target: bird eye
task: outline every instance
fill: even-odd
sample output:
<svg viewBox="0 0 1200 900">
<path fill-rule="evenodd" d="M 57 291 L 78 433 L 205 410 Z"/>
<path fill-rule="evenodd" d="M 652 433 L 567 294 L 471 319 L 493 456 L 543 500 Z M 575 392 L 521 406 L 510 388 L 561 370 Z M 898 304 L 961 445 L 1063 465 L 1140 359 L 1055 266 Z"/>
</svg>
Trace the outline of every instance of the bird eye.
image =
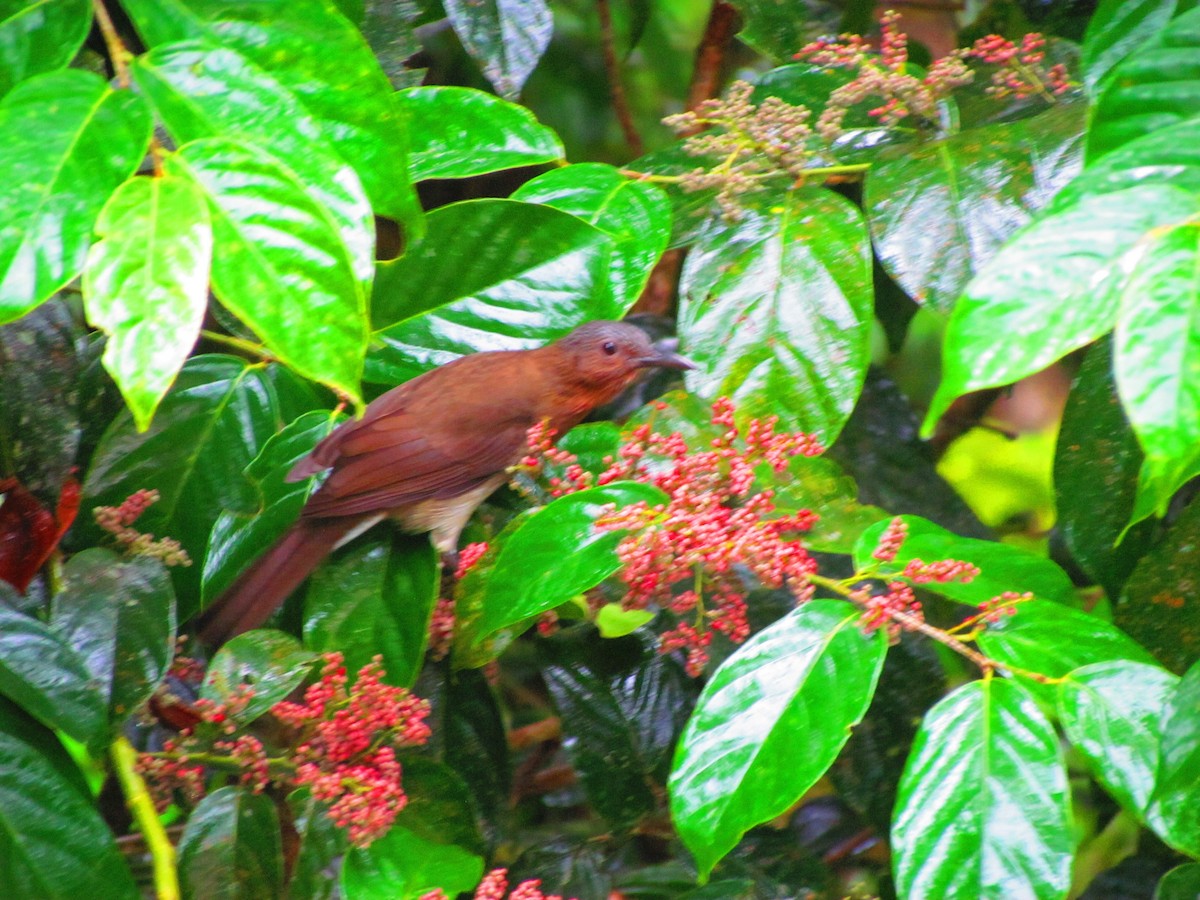
<svg viewBox="0 0 1200 900">
<path fill-rule="evenodd" d="M 602 346 L 603 352 L 607 355 L 611 355 L 615 354 L 617 349 L 616 344 L 612 341 L 606 341 Z"/>
</svg>

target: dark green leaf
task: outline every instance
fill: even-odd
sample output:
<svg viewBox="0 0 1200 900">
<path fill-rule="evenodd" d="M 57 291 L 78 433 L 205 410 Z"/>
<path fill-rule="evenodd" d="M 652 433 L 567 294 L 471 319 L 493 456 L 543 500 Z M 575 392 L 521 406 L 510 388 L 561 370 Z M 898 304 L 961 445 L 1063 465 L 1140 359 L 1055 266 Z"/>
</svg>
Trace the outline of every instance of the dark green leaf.
<svg viewBox="0 0 1200 900">
<path fill-rule="evenodd" d="M 278 817 L 272 799 L 238 787 L 224 787 L 205 797 L 191 814 L 178 845 L 178 864 L 183 896 L 192 900 L 257 900 L 261 898 L 282 896 L 283 886 L 283 864 Z"/>
<path fill-rule="evenodd" d="M 210 662 L 199 692 L 201 697 L 219 703 L 225 703 L 250 688 L 254 692 L 238 718 L 238 724 L 247 724 L 266 712 L 276 703 L 283 700 L 309 676 L 317 659 L 316 654 L 302 648 L 294 637 L 274 630 L 253 630 L 236 636 L 220 648 Z"/>
<path fill-rule="evenodd" d="M 503 98 L 515 99 L 548 46 L 553 29 L 553 17 L 544 0 L 443 0 L 445 11 L 465 49 L 480 65 L 484 74 Z"/>
<path fill-rule="evenodd" d="M 684 348 L 700 369 L 686 374 L 687 387 L 709 400 L 723 394 L 735 400 L 743 416 L 778 415 L 784 428 L 816 433 L 822 440 L 832 443 L 852 410 L 866 374 L 872 302 L 870 246 L 861 214 L 850 202 L 822 188 L 803 188 L 778 196 L 748 198 L 754 203 L 735 226 L 715 219 L 688 255 L 681 278 L 680 334 Z"/>
<path fill-rule="evenodd" d="M 858 627 L 860 616 L 855 608 L 842 601 L 813 600 L 749 639 L 713 674 L 679 743 L 669 784 L 673 822 L 704 876 L 740 839 L 747 830 L 785 812 L 825 773 L 868 707 L 886 654 L 886 641 L 881 631 L 867 638 Z"/>
<path fill-rule="evenodd" d="M 103 357 L 103 364 L 120 389 L 140 431 L 147 428 L 156 408 L 196 342 L 206 310 L 213 237 L 209 214 L 202 193 L 190 179 L 167 176 L 151 178 L 138 176 L 126 182 L 115 192 L 101 212 L 95 229 L 102 239 L 91 248 L 83 278 L 83 296 L 89 322 L 109 335 Z"/>
<path fill-rule="evenodd" d="M 91 7 L 87 0 L 58 0 L 52 3 L 41 0 L 10 0 L 0 14 L 0 97 L 22 81 L 39 73 L 65 67 L 77 53 L 88 33 L 91 23 Z"/>
<path fill-rule="evenodd" d="M 288 799 L 300 845 L 287 889 L 287 900 L 333 900 L 336 896 L 336 883 L 328 874 L 335 869 L 338 860 L 346 851 L 346 832 L 337 827 L 325 812 L 325 805 L 314 799 L 308 790 L 298 790 L 289 795 Z"/>
<path fill-rule="evenodd" d="M 129 91 L 113 91 L 96 75 L 76 69 L 36 76 L 9 92 L 0 103 L 0 143 L 5 149 L 0 158 L 0 207 L 5 210 L 0 232 L 0 324 L 20 317 L 71 281 L 82 270 L 97 216 L 113 191 L 130 176 L 141 161 L 151 134 L 151 119 L 143 101 Z"/>
<path fill-rule="evenodd" d="M 123 559 L 106 550 L 90 549 L 72 556 L 63 569 L 64 586 L 54 599 L 51 624 L 79 653 L 110 710 L 110 726 L 116 730 L 150 697 L 166 673 L 174 654 L 176 624 L 174 594 L 169 576 L 161 561 L 143 556 Z"/>
<path fill-rule="evenodd" d="M 486 853 L 486 846 L 475 819 L 473 799 L 465 782 L 448 765 L 418 756 L 408 756 L 403 761 L 403 788 L 409 800 L 396 819 L 396 826 L 407 829 L 423 839 L 439 845 L 454 845 L 481 856 Z"/>
<path fill-rule="evenodd" d="M 440 739 L 445 760 L 469 786 L 472 794 L 481 809 L 494 819 L 503 816 L 509 808 L 512 777 L 512 769 L 505 721 L 492 687 L 480 670 L 460 669 L 438 680 L 437 690 L 442 692 L 441 702 L 434 708 L 441 721 L 441 728 L 434 727 L 434 740 Z M 428 690 L 422 696 L 434 693 Z"/>
<path fill-rule="evenodd" d="M 0 895 L 15 900 L 76 900 L 83 896 L 97 900 L 135 900 L 139 893 L 108 828 L 99 815 L 76 765 L 53 734 L 27 716 L 9 700 L 0 696 Z"/>
<path fill-rule="evenodd" d="M 892 833 L 897 894 L 906 897 L 936 897 L 943 900 L 1003 900 L 1017 896 L 1061 900 L 1070 888 L 1074 840 L 1066 769 L 1056 733 L 1034 701 L 1019 685 L 997 678 L 972 682 L 951 693 L 928 713 L 917 736 L 900 787 Z"/>
<path fill-rule="evenodd" d="M 803 4 L 790 3 L 777 0 L 736 0 L 731 4 L 741 12 L 743 25 L 737 36 L 754 49 L 777 61 L 788 60 L 808 42 L 808 13 Z"/>
<path fill-rule="evenodd" d="M 1123 60 L 1153 38 L 1170 20 L 1176 9 L 1176 0 L 1102 0 L 1089 20 L 1082 45 L 1082 57 L 1084 68 L 1084 82 L 1090 93 L 1095 93 L 1108 74 Z"/>
<path fill-rule="evenodd" d="M 483 858 L 454 844 L 442 844 L 420 836 L 397 824 L 383 837 L 364 849 L 352 849 L 346 856 L 342 867 L 341 886 L 346 900 L 393 900 L 397 897 L 416 898 L 439 887 L 450 896 L 474 889 L 483 873 Z"/>
<path fill-rule="evenodd" d="M 1194 900 L 1200 893 L 1200 863 L 1190 863 L 1174 867 L 1161 878 L 1156 887 L 1153 900 Z"/>
<path fill-rule="evenodd" d="M 87 743 L 99 737 L 105 728 L 108 696 L 107 686 L 93 679 L 85 660 L 66 639 L 37 620 L 0 603 L 0 693 L 21 705 L 25 711 L 49 727 L 60 729 L 81 742 Z"/>
<path fill-rule="evenodd" d="M 410 134 L 409 173 L 412 182 L 435 178 L 466 178 L 520 166 L 543 164 L 562 159 L 566 153 L 554 130 L 540 124 L 529 109 L 475 89 L 444 85 L 430 85 L 401 91 L 396 97 L 408 117 Z"/>
<path fill-rule="evenodd" d="M 601 265 L 607 276 L 609 307 L 599 314 L 601 318 L 620 319 L 640 296 L 652 270 L 667 245 L 671 229 L 670 205 L 664 193 L 653 185 L 626 178 L 614 167 L 598 163 L 582 163 L 552 170 L 527 182 L 512 195 L 512 199 L 545 205 L 576 215 L 611 237 L 608 257 Z"/>
<path fill-rule="evenodd" d="M 1161 823 L 1161 834 L 1169 844 L 1194 857 L 1200 856 L 1200 715 L 1200 662 L 1191 666 L 1168 701 L 1164 714 L 1165 718 L 1157 783 L 1152 799 L 1152 813 Z"/>
<path fill-rule="evenodd" d="M 1200 118 L 1158 129 L 1128 142 L 1098 160 L 1090 162 L 1085 170 L 1059 193 L 1053 202 L 1054 209 L 1062 209 L 1092 195 L 1108 193 L 1140 185 L 1169 185 L 1196 193 L 1200 190 Z"/>
<path fill-rule="evenodd" d="M 306 646 L 318 651 L 341 651 L 348 669 L 355 671 L 379 654 L 390 683 L 410 687 L 421 669 L 428 638 L 429 622 L 441 583 L 439 558 L 428 537 L 387 533 L 386 529 L 380 529 L 380 535 L 352 545 L 343 556 L 319 569 L 306 596 L 304 634 Z"/>
<path fill-rule="evenodd" d="M 772 473 L 767 483 L 775 490 L 774 503 L 780 515 L 793 515 L 806 508 L 815 512 L 820 516 L 813 528 L 803 536 L 805 545 L 817 551 L 832 553 L 851 553 L 862 532 L 888 514 L 884 510 L 858 502 L 858 487 L 831 458 L 822 457 L 795 457 L 789 462 L 786 474 L 780 477 Z"/>
</svg>

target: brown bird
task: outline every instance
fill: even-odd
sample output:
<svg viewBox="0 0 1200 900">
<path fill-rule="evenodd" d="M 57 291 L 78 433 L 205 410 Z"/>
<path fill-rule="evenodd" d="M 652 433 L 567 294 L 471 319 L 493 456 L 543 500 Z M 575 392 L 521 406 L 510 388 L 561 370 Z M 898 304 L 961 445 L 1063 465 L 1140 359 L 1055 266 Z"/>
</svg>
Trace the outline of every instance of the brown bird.
<svg viewBox="0 0 1200 900">
<path fill-rule="evenodd" d="M 533 350 L 483 352 L 465 356 L 392 389 L 368 405 L 362 418 L 342 424 L 293 467 L 286 480 L 296 482 L 330 468 L 330 475 L 307 502 L 298 521 L 201 614 L 197 634 L 211 647 L 260 625 L 332 550 L 388 516 L 410 533 L 430 532 L 434 546 L 443 553 L 453 553 L 460 533 L 476 507 L 508 479 L 507 470 L 525 455 L 527 430 L 543 421 L 559 436 L 584 419 L 592 410 L 614 399 L 648 367 L 692 368 L 686 359 L 654 346 L 642 330 L 626 323 L 593 320 L 553 343 Z"/>
</svg>

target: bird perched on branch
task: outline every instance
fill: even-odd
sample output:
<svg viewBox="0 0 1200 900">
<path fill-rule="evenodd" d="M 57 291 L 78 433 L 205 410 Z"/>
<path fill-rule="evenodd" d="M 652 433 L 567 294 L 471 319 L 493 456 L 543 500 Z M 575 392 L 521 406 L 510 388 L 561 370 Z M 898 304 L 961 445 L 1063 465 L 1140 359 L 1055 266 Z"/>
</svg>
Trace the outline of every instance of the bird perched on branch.
<svg viewBox="0 0 1200 900">
<path fill-rule="evenodd" d="M 342 424 L 293 467 L 286 480 L 295 482 L 331 469 L 322 486 L 310 496 L 297 522 L 202 613 L 197 634 L 212 647 L 261 624 L 331 551 L 386 517 L 396 520 L 406 532 L 430 532 L 434 546 L 443 553 L 454 552 L 460 532 L 477 506 L 504 482 L 525 453 L 527 430 L 543 421 L 559 436 L 584 419 L 592 410 L 614 399 L 648 367 L 692 368 L 688 360 L 654 345 L 640 328 L 621 322 L 591 321 L 555 342 L 533 350 L 483 352 L 465 356 L 392 389 L 368 405 L 362 418 Z"/>
</svg>

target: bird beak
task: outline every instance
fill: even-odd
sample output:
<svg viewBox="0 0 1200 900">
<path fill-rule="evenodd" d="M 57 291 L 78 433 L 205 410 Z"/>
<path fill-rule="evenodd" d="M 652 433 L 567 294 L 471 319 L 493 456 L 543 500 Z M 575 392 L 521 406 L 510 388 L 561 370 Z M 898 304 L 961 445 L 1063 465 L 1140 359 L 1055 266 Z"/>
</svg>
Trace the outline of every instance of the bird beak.
<svg viewBox="0 0 1200 900">
<path fill-rule="evenodd" d="M 653 346 L 654 354 L 638 359 L 637 363 L 638 367 L 657 367 L 681 370 L 690 370 L 698 368 L 692 361 L 674 352 L 674 346 L 676 342 L 673 338 L 659 342 Z"/>
</svg>

